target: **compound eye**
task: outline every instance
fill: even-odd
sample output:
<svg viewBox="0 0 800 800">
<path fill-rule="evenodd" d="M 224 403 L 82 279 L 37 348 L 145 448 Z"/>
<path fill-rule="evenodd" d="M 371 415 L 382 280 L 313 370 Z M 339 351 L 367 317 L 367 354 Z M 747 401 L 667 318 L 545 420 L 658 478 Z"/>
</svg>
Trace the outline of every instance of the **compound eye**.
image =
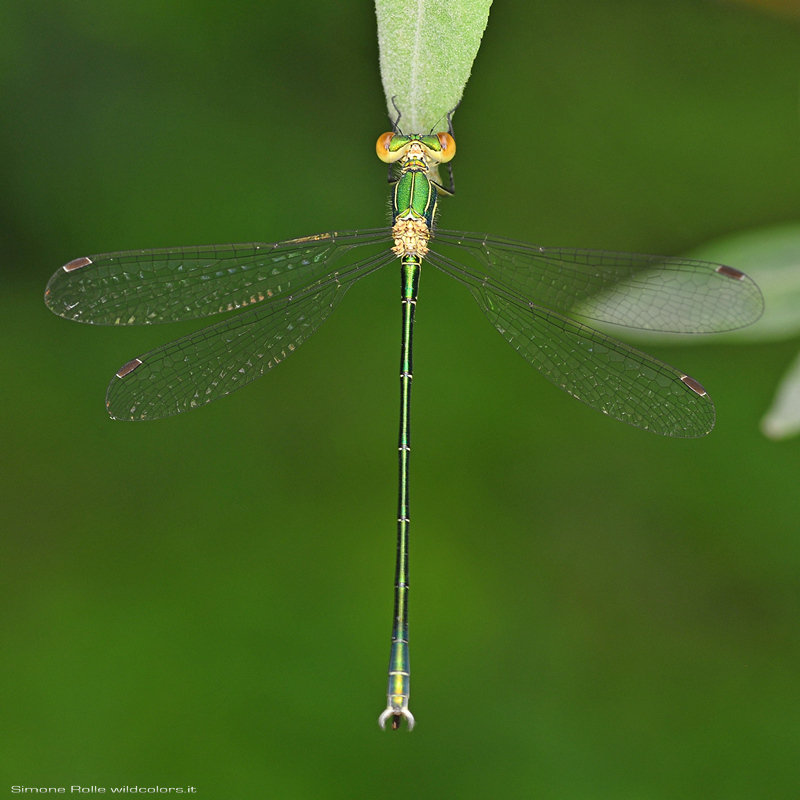
<svg viewBox="0 0 800 800">
<path fill-rule="evenodd" d="M 378 139 L 376 145 L 376 152 L 379 159 L 386 163 L 393 163 L 399 160 L 403 156 L 403 151 L 402 147 L 391 148 L 396 135 L 394 132 L 388 132 L 381 135 Z M 395 146 L 399 143 L 395 141 Z"/>
<path fill-rule="evenodd" d="M 456 145 L 453 136 L 446 132 L 441 132 L 437 134 L 441 149 L 437 159 L 442 163 L 447 163 L 454 157 L 456 150 Z"/>
</svg>

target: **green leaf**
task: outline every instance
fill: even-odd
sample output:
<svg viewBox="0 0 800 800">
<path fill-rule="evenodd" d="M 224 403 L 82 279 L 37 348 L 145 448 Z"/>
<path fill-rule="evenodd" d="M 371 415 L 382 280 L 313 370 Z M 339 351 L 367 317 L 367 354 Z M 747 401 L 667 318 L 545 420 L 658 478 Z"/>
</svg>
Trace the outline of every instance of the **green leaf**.
<svg viewBox="0 0 800 800">
<path fill-rule="evenodd" d="M 704 344 L 716 341 L 725 343 L 769 341 L 795 337 L 800 331 L 800 223 L 754 230 L 717 240 L 689 253 L 690 257 L 728 265 L 745 272 L 759 285 L 765 300 L 765 312 L 757 322 L 746 328 L 721 334 L 707 335 L 681 335 L 633 330 L 620 331 L 609 326 L 592 323 L 593 327 L 614 332 L 627 341 L 634 341 L 639 344 Z M 783 439 L 800 433 L 800 356 L 781 380 L 769 410 L 761 422 L 761 433 L 772 439 Z"/>
<path fill-rule="evenodd" d="M 800 432 L 800 356 L 798 356 L 781 381 L 769 410 L 762 420 L 760 425 L 762 433 L 769 438 L 777 440 L 788 438 Z"/>
<path fill-rule="evenodd" d="M 753 230 L 720 239 L 685 254 L 692 258 L 728 265 L 744 272 L 756 281 L 765 300 L 765 314 L 755 323 L 745 328 L 719 334 L 687 335 L 605 327 L 599 324 L 594 326 L 607 331 L 615 331 L 627 341 L 645 343 L 691 345 L 715 342 L 750 342 L 771 341 L 790 338 L 800 333 L 800 224 L 793 224 Z M 587 300 L 588 307 L 599 300 Z"/>
<path fill-rule="evenodd" d="M 424 133 L 446 130 L 446 117 L 460 101 L 487 23 L 491 0 L 376 0 L 381 75 L 390 118 L 396 119 L 395 103 L 402 115 L 401 128 L 405 133 Z"/>
<path fill-rule="evenodd" d="M 692 254 L 696 257 L 732 265 L 748 273 L 759 285 L 765 298 L 765 314 L 754 326 L 731 334 L 739 341 L 761 341 L 790 338 L 800 333 L 800 225 L 792 224 L 755 230 L 729 237 L 710 244 Z M 800 356 L 784 376 L 775 394 L 771 407 L 761 421 L 760 428 L 764 435 L 774 440 L 784 439 L 800 433 Z"/>
<path fill-rule="evenodd" d="M 765 311 L 761 319 L 753 325 L 725 336 L 725 340 L 765 341 L 789 338 L 800 332 L 800 224 L 791 224 L 754 230 L 718 240 L 692 252 L 691 257 L 730 265 L 748 274 L 759 286 L 765 299 Z"/>
</svg>

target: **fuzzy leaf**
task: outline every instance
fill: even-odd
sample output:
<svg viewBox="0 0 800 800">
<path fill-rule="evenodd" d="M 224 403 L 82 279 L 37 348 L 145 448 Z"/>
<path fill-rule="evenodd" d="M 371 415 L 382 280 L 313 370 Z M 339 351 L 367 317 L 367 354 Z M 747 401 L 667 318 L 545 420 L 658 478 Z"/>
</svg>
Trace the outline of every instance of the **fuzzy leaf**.
<svg viewBox="0 0 800 800">
<path fill-rule="evenodd" d="M 381 73 L 390 119 L 394 120 L 397 115 L 391 98 L 402 114 L 400 126 L 404 133 L 426 133 L 446 129 L 446 115 L 454 109 L 460 100 L 487 23 L 491 0 L 376 0 Z"/>
</svg>

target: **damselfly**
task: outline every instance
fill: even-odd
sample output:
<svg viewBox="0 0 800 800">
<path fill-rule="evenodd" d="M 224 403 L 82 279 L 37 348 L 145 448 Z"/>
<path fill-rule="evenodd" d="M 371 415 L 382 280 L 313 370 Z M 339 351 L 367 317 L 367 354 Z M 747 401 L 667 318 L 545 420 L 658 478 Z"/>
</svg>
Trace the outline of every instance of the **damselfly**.
<svg viewBox="0 0 800 800">
<path fill-rule="evenodd" d="M 387 705 L 378 722 L 398 728 L 404 717 L 411 729 L 415 721 L 409 710 L 408 593 L 410 402 L 412 375 L 412 334 L 421 266 L 425 260 L 466 286 L 500 334 L 549 380 L 583 402 L 625 423 L 671 437 L 698 437 L 710 432 L 714 422 L 714 405 L 703 387 L 690 376 L 584 324 L 586 319 L 646 330 L 681 332 L 719 332 L 744 326 L 758 319 L 764 305 L 758 288 L 746 275 L 730 267 L 690 259 L 575 249 L 551 249 L 487 235 L 434 229 L 438 195 L 452 193 L 437 180 L 436 167 L 450 162 L 456 152 L 452 133 L 404 134 L 396 128 L 377 139 L 377 156 L 394 167 L 391 228 L 324 233 L 270 244 L 244 244 L 118 252 L 74 259 L 58 270 L 46 287 L 45 302 L 52 311 L 70 320 L 103 325 L 128 325 L 187 320 L 243 308 L 239 313 L 132 360 L 120 368 L 107 388 L 106 405 L 113 419 L 151 420 L 186 411 L 225 396 L 282 362 L 322 324 L 355 281 L 400 260 L 402 313 L 398 532 L 395 594 Z M 350 252 L 362 248 L 369 255 L 353 260 Z"/>
</svg>

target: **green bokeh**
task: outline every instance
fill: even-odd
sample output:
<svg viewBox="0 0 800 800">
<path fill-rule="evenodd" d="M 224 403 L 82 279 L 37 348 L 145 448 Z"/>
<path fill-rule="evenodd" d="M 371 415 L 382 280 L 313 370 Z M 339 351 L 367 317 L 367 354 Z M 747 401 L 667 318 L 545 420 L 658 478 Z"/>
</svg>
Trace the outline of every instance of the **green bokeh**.
<svg viewBox="0 0 800 800">
<path fill-rule="evenodd" d="M 760 436 L 756 424 L 798 343 L 650 349 L 699 379 L 717 401 L 718 428 L 700 441 L 671 441 L 607 420 L 542 380 L 492 329 L 464 288 L 429 269 L 422 278 L 415 342 L 411 636 L 413 733 L 380 733 L 375 720 L 385 704 L 394 558 L 400 305 L 398 276 L 390 269 L 356 285 L 329 322 L 292 358 L 262 381 L 200 411 L 145 425 L 111 422 L 102 406 L 106 382 L 124 361 L 197 326 L 106 329 L 71 324 L 49 314 L 42 301 L 43 286 L 58 265 L 83 254 L 130 248 L 287 238 L 335 229 L 378 226 L 386 221 L 385 167 L 374 157 L 374 140 L 387 126 L 370 2 L 101 2 L 97 0 L 8 0 L 0 12 L 0 281 L 3 339 L 1 524 L 3 646 L 0 652 L 0 773 L 6 786 L 196 786 L 208 798 L 664 798 L 796 798 L 800 739 L 799 440 L 773 444 Z M 557 245 L 678 254 L 736 230 L 800 219 L 800 29 L 781 19 L 706 0 L 497 0 L 458 115 L 457 198 L 443 201 L 442 225 Z"/>
</svg>

